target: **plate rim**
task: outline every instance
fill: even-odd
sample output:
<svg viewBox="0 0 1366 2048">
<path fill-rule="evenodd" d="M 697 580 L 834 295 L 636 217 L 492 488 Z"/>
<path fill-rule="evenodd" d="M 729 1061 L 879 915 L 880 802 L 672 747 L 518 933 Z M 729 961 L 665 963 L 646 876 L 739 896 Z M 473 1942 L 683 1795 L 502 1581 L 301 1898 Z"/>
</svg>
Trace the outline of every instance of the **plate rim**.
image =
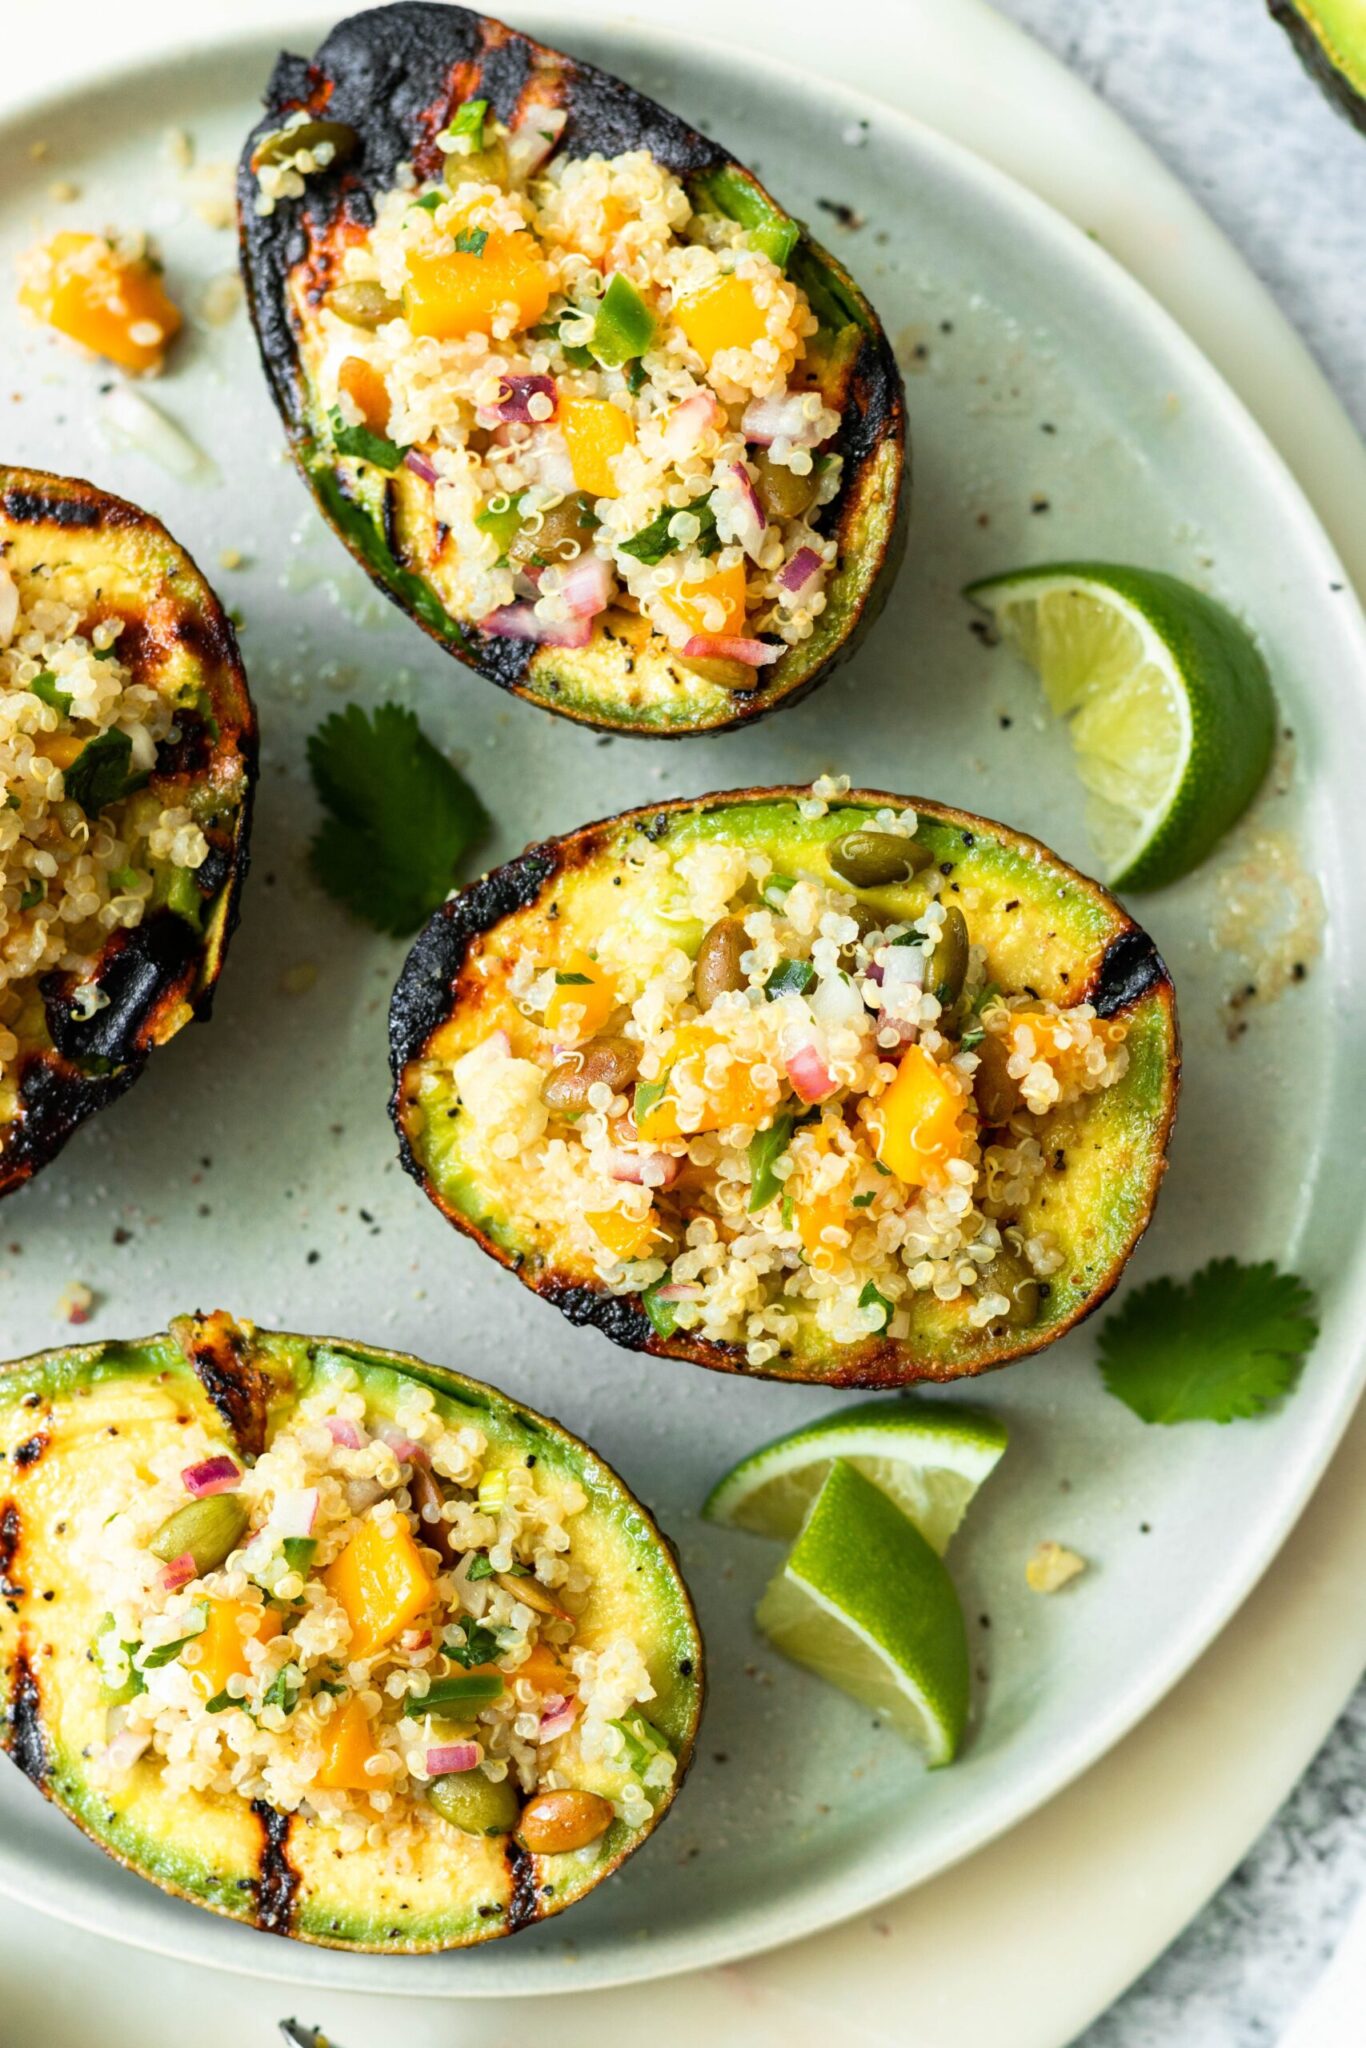
<svg viewBox="0 0 1366 2048">
<path fill-rule="evenodd" d="M 65 1923 L 135 1947 L 243 1975 L 307 1987 L 461 1999 L 538 1997 L 632 1985 L 742 1961 L 817 1931 L 828 1931 L 932 1878 L 1016 1826 L 1103 1757 L 1177 1685 L 1253 1591 L 1295 1525 L 1341 1440 L 1366 1382 L 1366 1353 L 1349 1353 L 1343 1372 L 1271 1523 L 1243 1552 L 1241 1569 L 1182 1631 L 1155 1675 L 1128 1686 L 1060 1761 L 1045 1759 L 976 1825 L 949 1831 L 932 1859 L 887 1881 L 857 1882 L 861 1873 L 882 1867 L 867 1861 L 843 1878 L 834 1907 L 803 1895 L 781 1908 L 759 1908 L 719 1941 L 702 1931 L 673 1938 L 683 1952 L 661 1956 L 655 1943 L 608 1946 L 609 1968 L 566 1954 L 547 1954 L 537 1976 L 524 1983 L 419 1981 L 444 1957 L 364 1956 L 299 1944 L 258 1954 L 252 1928 L 186 1909 L 147 1883 L 143 1895 L 152 1911 L 169 1907 L 190 1938 L 181 1944 L 159 1931 L 112 1931 L 92 1907 L 36 1896 L 33 1869 L 11 1871 L 0 1843 L 0 1896 L 12 1896 Z M 935 158 L 997 214 L 1015 212 L 1059 261 L 1072 267 L 1127 327 L 1144 326 L 1158 347 L 1178 357 L 1204 408 L 1216 408 L 1227 435 L 1240 440 L 1266 476 L 1267 496 L 1298 529 L 1298 547 L 1344 586 L 1335 619 L 1366 670 L 1366 621 L 1351 579 L 1306 492 L 1247 404 L 1156 294 L 1058 208 L 971 147 L 874 93 L 835 78 L 819 79 L 786 58 L 765 56 L 765 67 L 792 93 L 836 103 L 857 117 L 872 108 L 880 122 L 901 132 L 906 148 Z M 0 137 L 70 110 L 94 90 L 191 69 L 225 51 L 240 59 L 254 45 L 267 54 L 310 39 L 340 16 L 336 6 L 319 6 L 277 30 L 252 19 L 217 33 L 203 46 L 187 30 L 179 41 L 113 64 L 103 63 L 0 112 Z M 744 52 L 721 39 L 614 15 L 593 23 L 594 32 L 667 53 L 682 49 L 716 69 L 744 63 Z M 1366 1236 L 1363 1232 L 1338 1285 L 1343 1319 L 1366 1298 Z M 532 35 L 563 36 L 565 20 L 536 6 L 512 10 Z M 195 1930 L 211 1941 L 210 1926 L 222 1929 L 227 1955 L 203 1954 Z M 515 1949 L 506 1958 L 513 1976 L 520 1976 Z"/>
</svg>

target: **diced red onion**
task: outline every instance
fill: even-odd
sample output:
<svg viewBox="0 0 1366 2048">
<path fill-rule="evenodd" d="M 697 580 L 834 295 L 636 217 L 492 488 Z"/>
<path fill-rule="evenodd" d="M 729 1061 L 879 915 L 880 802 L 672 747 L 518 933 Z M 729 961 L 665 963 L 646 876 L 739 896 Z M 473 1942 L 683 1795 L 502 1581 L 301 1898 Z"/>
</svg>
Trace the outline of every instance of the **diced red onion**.
<svg viewBox="0 0 1366 2048">
<path fill-rule="evenodd" d="M 553 417 L 558 404 L 557 389 L 553 378 L 545 374 L 524 374 L 520 375 L 505 375 L 501 380 L 499 398 L 495 406 L 489 409 L 494 417 L 503 422 L 514 424 L 538 424 Z M 539 394 L 551 400 L 552 411 L 537 418 L 529 411 L 530 400 Z"/>
<path fill-rule="evenodd" d="M 438 473 L 431 463 L 416 448 L 408 448 L 404 458 L 404 464 L 408 469 L 432 486 L 440 481 Z"/>
<path fill-rule="evenodd" d="M 197 1567 L 192 1552 L 186 1551 L 167 1563 L 160 1574 L 160 1583 L 167 1590 L 176 1590 L 197 1577 Z"/>
<path fill-rule="evenodd" d="M 525 179 L 534 174 L 551 155 L 559 140 L 567 121 L 567 111 L 563 108 L 532 104 L 525 109 L 508 139 L 509 167 L 515 176 Z"/>
<path fill-rule="evenodd" d="M 776 661 L 787 649 L 758 639 L 730 636 L 692 635 L 682 650 L 686 658 L 726 660 L 760 668 Z"/>
<path fill-rule="evenodd" d="M 578 1701 L 575 1696 L 553 1695 L 546 1698 L 542 1713 L 537 1740 L 542 1743 L 550 1742 L 567 1732 L 572 1725 L 578 1710 Z"/>
<path fill-rule="evenodd" d="M 833 1093 L 837 1084 L 829 1069 L 814 1044 L 808 1044 L 800 1047 L 788 1057 L 785 1064 L 787 1074 L 801 1100 L 808 1103 L 819 1101 Z"/>
<path fill-rule="evenodd" d="M 395 1424 L 384 1422 L 378 1425 L 373 1433 L 391 1449 L 400 1463 L 423 1464 L 428 1463 L 428 1454 L 424 1446 L 410 1438 L 404 1431 Z"/>
<path fill-rule="evenodd" d="M 699 391 L 682 401 L 671 413 L 663 431 L 662 439 L 667 453 L 676 460 L 684 460 L 695 452 L 703 433 L 710 428 L 719 429 L 725 425 L 725 415 L 717 399 L 710 391 Z"/>
<path fill-rule="evenodd" d="M 743 461 L 730 464 L 730 473 L 736 483 L 739 494 L 738 514 L 732 520 L 736 540 L 756 562 L 762 553 L 767 526 L 766 515 Z"/>
<path fill-rule="evenodd" d="M 701 1300 L 705 1291 L 699 1282 L 678 1282 L 668 1284 L 657 1289 L 653 1298 L 660 1300 L 674 1302 Z"/>
<path fill-rule="evenodd" d="M 782 437 L 795 446 L 815 447 L 823 437 L 820 421 L 808 418 L 805 409 L 806 394 L 781 394 L 752 400 L 742 417 L 741 430 L 747 441 L 766 447 Z"/>
<path fill-rule="evenodd" d="M 605 558 L 590 550 L 564 568 L 560 594 L 572 617 L 576 619 L 593 617 L 605 609 L 611 600 L 614 584 L 611 566 Z"/>
<path fill-rule="evenodd" d="M 204 1498 L 233 1488 L 243 1475 L 232 1458 L 224 1454 L 220 1454 L 182 1470 L 182 1480 L 186 1491 L 196 1498 Z"/>
<path fill-rule="evenodd" d="M 127 1772 L 141 1757 L 152 1742 L 150 1732 L 142 1733 L 123 1728 L 106 1744 L 102 1757 L 103 1766 L 109 1771 L 121 1774 Z"/>
<path fill-rule="evenodd" d="M 613 1180 L 639 1185 L 647 1185 L 644 1176 L 647 1166 L 654 1172 L 662 1173 L 663 1178 L 652 1178 L 648 1185 L 661 1190 L 672 1185 L 681 1170 L 681 1162 L 674 1156 L 658 1152 L 644 1154 L 614 1149 L 609 1155 L 608 1170 Z"/>
<path fill-rule="evenodd" d="M 479 622 L 482 631 L 492 636 L 532 641 L 540 644 L 574 648 L 585 646 L 592 637 L 591 621 L 587 618 L 575 618 L 552 624 L 541 619 L 529 602 L 517 602 L 499 608 Z"/>
<path fill-rule="evenodd" d="M 326 1418 L 325 1425 L 333 1440 L 338 1446 L 354 1450 L 362 1448 L 365 1440 L 358 1426 L 348 1418 L 334 1415 Z"/>
<path fill-rule="evenodd" d="M 477 1742 L 468 1740 L 429 1747 L 426 1752 L 425 1767 L 430 1777 L 469 1772 L 477 1768 L 483 1757 L 482 1746 Z"/>
<path fill-rule="evenodd" d="M 276 1495 L 270 1515 L 270 1522 L 273 1532 L 281 1538 L 305 1538 L 312 1533 L 319 1506 L 319 1492 L 317 1488 L 288 1489 Z"/>
<path fill-rule="evenodd" d="M 802 594 L 822 572 L 824 566 L 821 556 L 811 548 L 803 547 L 797 550 L 778 575 L 778 582 L 791 595 L 796 596 Z"/>
<path fill-rule="evenodd" d="M 432 1631 L 428 1629 L 405 1631 L 400 1638 L 400 1648 L 405 1652 L 411 1654 L 429 1646 L 432 1641 Z"/>
</svg>

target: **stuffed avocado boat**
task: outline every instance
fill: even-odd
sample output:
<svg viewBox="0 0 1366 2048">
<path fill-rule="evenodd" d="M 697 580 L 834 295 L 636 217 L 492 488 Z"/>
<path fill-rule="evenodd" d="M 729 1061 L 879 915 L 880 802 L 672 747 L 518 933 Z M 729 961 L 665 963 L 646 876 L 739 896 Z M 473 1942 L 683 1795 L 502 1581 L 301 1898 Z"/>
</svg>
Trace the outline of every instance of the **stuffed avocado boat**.
<svg viewBox="0 0 1366 2048">
<path fill-rule="evenodd" d="M 326 516 L 378 584 L 458 659 L 525 698 L 600 728 L 667 736 L 737 725 L 803 694 L 849 654 L 880 603 L 903 545 L 904 408 L 898 371 L 878 319 L 846 273 L 724 148 L 615 78 L 461 7 L 403 2 L 345 20 L 310 59 L 281 56 L 238 173 L 243 266 L 265 367 L 298 461 Z"/>
<path fill-rule="evenodd" d="M 1111 897 L 1033 840 L 969 813 L 825 782 L 810 790 L 740 791 L 625 813 L 536 847 L 448 900 L 413 945 L 391 1009 L 392 1106 L 405 1164 L 449 1219 L 576 1322 L 595 1324 L 624 1346 L 727 1370 L 864 1387 L 951 1378 L 1003 1364 L 1054 1340 L 1105 1298 L 1147 1223 L 1164 1168 L 1180 1070 L 1173 987 L 1152 943 Z"/>
<path fill-rule="evenodd" d="M 135 1081 L 150 1051 L 207 1011 L 232 929 L 245 868 L 256 755 L 255 718 L 232 626 L 192 561 L 152 515 L 85 482 L 0 464 L 0 1196 L 12 1190 L 56 1154 L 76 1126 Z"/>
<path fill-rule="evenodd" d="M 663 1817 L 689 1762 L 702 1699 L 701 1638 L 668 1542 L 616 1475 L 564 1429 L 466 1376 L 366 1346 L 269 1332 L 221 1314 L 176 1318 L 167 1335 L 50 1352 L 0 1368 L 0 1668 L 4 1689 L 0 1739 L 23 1771 L 111 1855 L 171 1892 L 267 1930 L 330 1946 L 413 1952 L 485 1942 L 563 1910 L 609 1875 Z"/>
</svg>

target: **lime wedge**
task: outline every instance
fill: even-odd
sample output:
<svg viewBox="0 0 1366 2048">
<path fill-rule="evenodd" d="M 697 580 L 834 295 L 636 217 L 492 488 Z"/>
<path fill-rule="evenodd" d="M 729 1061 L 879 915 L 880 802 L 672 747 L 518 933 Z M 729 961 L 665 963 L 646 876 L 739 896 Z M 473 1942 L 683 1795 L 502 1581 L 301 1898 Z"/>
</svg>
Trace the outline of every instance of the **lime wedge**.
<svg viewBox="0 0 1366 2048">
<path fill-rule="evenodd" d="M 1098 563 L 1061 563 L 974 582 L 963 594 L 994 618 L 1006 642 L 1037 671 L 1052 711 L 1069 723 L 1079 774 L 1088 793 L 1087 826 L 1111 885 L 1139 890 L 1165 886 L 1196 867 L 1245 809 L 1264 777 L 1273 750 L 1276 710 L 1265 662 L 1244 627 L 1217 602 L 1169 574 Z"/>
<path fill-rule="evenodd" d="M 957 1597 L 941 1558 L 881 1488 L 839 1458 L 831 1466 L 794 1548 L 765 1592 L 755 1613 L 758 1626 L 780 1652 L 877 1711 L 924 1752 L 931 1767 L 951 1763 L 962 1738 L 970 1698 L 966 1633 Z"/>
<path fill-rule="evenodd" d="M 712 1489 L 701 1509 L 706 1520 L 776 1538 L 793 1538 L 836 1457 L 850 1463 L 894 1500 L 934 1549 L 942 1555 L 976 1491 L 997 1463 L 1008 1442 L 1004 1426 L 992 1417 L 969 1409 L 904 1399 L 866 1402 L 842 1409 L 758 1449 L 735 1465 Z"/>
</svg>

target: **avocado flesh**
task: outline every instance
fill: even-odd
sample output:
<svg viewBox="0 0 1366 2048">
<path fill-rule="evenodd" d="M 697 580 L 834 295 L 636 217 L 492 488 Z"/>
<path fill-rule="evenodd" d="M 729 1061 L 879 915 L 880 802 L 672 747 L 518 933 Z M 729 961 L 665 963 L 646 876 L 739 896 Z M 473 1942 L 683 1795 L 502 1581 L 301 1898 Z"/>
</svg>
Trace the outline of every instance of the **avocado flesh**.
<svg viewBox="0 0 1366 2048">
<path fill-rule="evenodd" d="M 1357 127 L 1366 133 L 1366 9 L 1361 0 L 1269 0 L 1269 12 L 1285 28 L 1308 72 L 1339 109 Z"/>
<path fill-rule="evenodd" d="M 584 648 L 571 650 L 492 638 L 448 612 L 443 598 L 442 537 L 435 528 L 430 488 L 407 469 L 389 475 L 360 460 L 336 457 L 317 389 L 316 307 L 357 218 L 357 197 L 390 189 L 398 162 L 411 160 L 422 177 L 440 172 L 429 139 L 459 100 L 485 96 L 494 115 L 511 126 L 528 95 L 570 114 L 559 151 L 572 157 L 645 147 L 685 181 L 695 205 L 755 225 L 788 219 L 759 183 L 722 148 L 625 84 L 465 9 L 401 2 L 342 22 L 310 62 L 282 56 L 267 94 L 267 112 L 246 143 L 239 171 L 242 264 L 262 357 L 296 457 L 324 514 L 373 580 L 450 653 L 497 684 L 550 710 L 605 730 L 669 737 L 739 725 L 806 694 L 851 655 L 881 609 L 905 546 L 905 418 L 900 373 L 877 317 L 842 265 L 803 231 L 786 267 L 806 292 L 823 327 L 808 345 L 825 400 L 845 415 L 833 446 L 845 457 L 841 494 L 821 513 L 820 528 L 839 537 L 839 556 L 813 636 L 758 673 L 756 688 L 737 693 L 688 669 L 637 612 L 609 610 Z M 252 152 L 301 98 L 311 95 L 360 134 L 360 147 L 343 167 L 308 179 L 303 200 L 280 202 L 270 216 L 256 215 Z M 394 81 L 383 104 L 376 103 L 376 78 Z"/>
<path fill-rule="evenodd" d="M 1033 1324 L 972 1330 L 964 1304 L 913 1294 L 911 1338 L 835 1346 L 796 1305 L 800 1334 L 759 1376 L 865 1387 L 969 1375 L 1037 1350 L 1070 1328 L 1108 1294 L 1148 1220 L 1164 1168 L 1180 1070 L 1171 980 L 1149 941 L 1113 899 L 1037 843 L 994 823 L 919 799 L 856 791 L 816 820 L 800 817 L 801 790 L 733 793 L 621 815 L 538 847 L 443 906 L 413 948 L 391 1010 L 392 1105 L 405 1164 L 451 1221 L 577 1322 L 593 1322 L 626 1347 L 750 1373 L 742 1347 L 655 1333 L 636 1296 L 608 1295 L 575 1245 L 566 1219 L 546 1214 L 522 1162 L 491 1161 L 469 1119 L 458 1115 L 450 1063 L 499 1028 L 508 1030 L 515 1052 L 529 1047 L 534 1032 L 503 991 L 516 956 L 561 957 L 609 923 L 658 933 L 661 909 L 622 854 L 639 832 L 674 848 L 699 838 L 722 837 L 765 851 L 777 872 L 836 881 L 823 849 L 885 807 L 915 806 L 921 839 L 967 904 L 971 939 L 987 950 L 987 980 L 1064 1005 L 1085 1000 L 1128 1023 L 1129 1070 L 1110 1088 L 1050 1114 L 1038 1137 L 1052 1164 L 1018 1218 L 1025 1231 L 1051 1230 L 1065 1256 Z M 927 899 L 914 883 L 857 893 L 889 920 L 918 917 Z M 676 944 L 695 952 L 702 931 L 665 921 Z M 426 1051 L 437 1029 L 443 1030 L 439 1060 Z"/>
<path fill-rule="evenodd" d="M 609 1875 L 655 1826 L 674 1794 L 659 1799 L 651 1822 L 633 1830 L 617 1819 L 600 1842 L 598 1857 L 525 1855 L 506 1836 L 472 1837 L 448 1827 L 432 1833 L 430 1851 L 398 1878 L 386 1869 L 382 1848 L 336 1853 L 334 1836 L 300 1816 L 278 1815 L 223 1795 L 167 1796 L 151 1753 L 112 1787 L 91 1782 L 84 1753 L 103 1747 L 109 1701 L 87 1652 L 102 1617 L 62 1536 L 105 1493 L 113 1507 L 134 1488 L 147 1457 L 180 1435 L 185 1414 L 208 1424 L 239 1459 L 263 1443 L 247 1422 L 224 1427 L 224 1354 L 200 1377 L 171 1336 L 49 1352 L 0 1369 L 0 1567 L 9 1597 L 0 1608 L 0 1742 L 41 1789 L 109 1853 L 160 1886 L 225 1915 L 321 1945 L 399 1952 L 445 1949 L 486 1941 L 563 1910 Z M 610 1469 L 563 1429 L 473 1379 L 369 1347 L 255 1330 L 240 1372 L 266 1391 L 266 1440 L 305 1392 L 345 1368 L 357 1372 L 370 1410 L 392 1416 L 405 1377 L 429 1386 L 447 1418 L 474 1422 L 488 1436 L 491 1457 L 536 1457 L 540 1485 L 578 1484 L 590 1500 L 573 1521 L 575 1553 L 594 1581 L 577 1637 L 590 1646 L 624 1628 L 641 1643 L 657 1694 L 647 1712 L 680 1759 L 676 1787 L 688 1764 L 701 1704 L 702 1647 L 687 1592 L 659 1530 Z M 620 1788 L 620 1769 L 604 1763 L 582 1769 L 581 1787 L 610 1796 Z"/>
<path fill-rule="evenodd" d="M 0 1195 L 8 1194 L 53 1157 L 79 1123 L 125 1090 L 139 1075 L 149 1053 L 193 1018 L 206 1019 L 237 914 L 246 866 L 257 752 L 255 715 L 232 626 L 196 565 L 154 516 L 83 481 L 0 464 L 0 538 L 5 566 L 21 587 L 38 571 L 57 565 L 86 578 L 101 612 L 125 619 L 122 653 L 137 680 L 173 696 L 184 706 L 178 743 L 162 749 L 148 787 L 168 805 L 186 805 L 210 842 L 210 854 L 193 887 L 173 868 L 158 873 L 152 903 L 138 927 L 110 935 L 94 979 L 109 1000 L 85 1025 L 71 1023 L 59 975 L 44 979 L 46 1022 L 34 1038 L 20 1037 L 17 1116 L 0 1122 Z"/>
</svg>

